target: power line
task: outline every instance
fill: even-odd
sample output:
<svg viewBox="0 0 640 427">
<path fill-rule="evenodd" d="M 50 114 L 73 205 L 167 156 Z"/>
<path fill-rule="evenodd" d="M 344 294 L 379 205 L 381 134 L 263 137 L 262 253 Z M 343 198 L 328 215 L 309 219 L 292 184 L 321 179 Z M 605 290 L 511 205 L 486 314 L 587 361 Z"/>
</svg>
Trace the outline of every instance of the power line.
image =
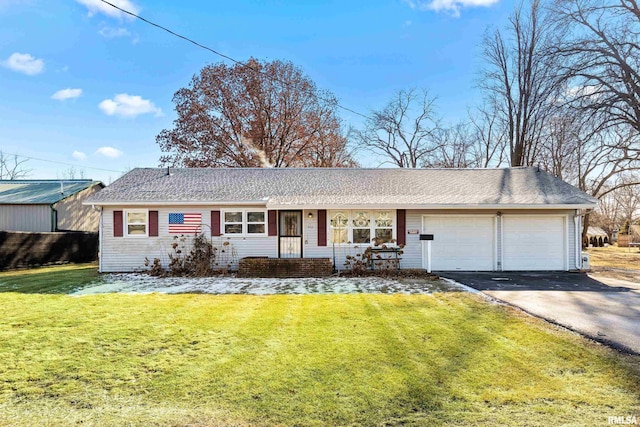
<svg viewBox="0 0 640 427">
<path fill-rule="evenodd" d="M 111 172 L 119 173 L 123 173 L 123 171 L 114 170 L 87 166 L 83 166 L 76 164 L 56 161 L 28 156 L 15 153 L 10 153 L 3 151 L 2 153 L 6 155 L 14 156 L 24 158 L 31 160 L 40 161 L 57 164 L 87 169 L 97 170 Z"/>
<path fill-rule="evenodd" d="M 124 13 L 142 21 L 148 24 L 195 45 L 196 46 L 237 64 L 246 66 L 255 72 L 257 72 L 272 80 L 288 86 L 290 85 L 288 82 L 277 79 L 272 76 L 268 75 L 260 70 L 255 69 L 246 63 L 235 59 L 198 42 L 192 39 L 175 32 L 159 24 L 153 22 L 130 11 L 116 5 L 106 0 L 99 0 L 102 2 Z M 341 109 L 365 118 L 370 118 L 366 115 L 358 112 L 350 108 L 344 106 L 337 102 L 336 101 L 336 106 Z M 318 97 L 319 98 L 328 101 L 326 98 Z"/>
</svg>

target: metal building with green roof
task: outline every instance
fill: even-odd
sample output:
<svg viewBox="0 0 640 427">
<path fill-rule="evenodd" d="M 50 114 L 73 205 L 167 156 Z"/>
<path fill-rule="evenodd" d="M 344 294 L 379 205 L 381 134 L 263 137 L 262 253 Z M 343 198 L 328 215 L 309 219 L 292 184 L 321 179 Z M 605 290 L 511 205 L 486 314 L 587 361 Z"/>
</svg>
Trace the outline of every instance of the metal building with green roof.
<svg viewBox="0 0 640 427">
<path fill-rule="evenodd" d="M 101 182 L 90 180 L 0 180 L 0 231 L 50 232 L 57 231 L 98 231 L 100 213 L 92 207 L 81 203 L 88 197 L 105 187 Z"/>
</svg>

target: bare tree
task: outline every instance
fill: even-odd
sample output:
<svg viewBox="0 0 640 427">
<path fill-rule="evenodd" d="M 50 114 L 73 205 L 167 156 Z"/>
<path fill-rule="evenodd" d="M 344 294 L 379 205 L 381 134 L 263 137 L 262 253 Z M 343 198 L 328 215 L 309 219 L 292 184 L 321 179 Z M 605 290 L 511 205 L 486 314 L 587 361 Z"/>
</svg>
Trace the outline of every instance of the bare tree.
<svg viewBox="0 0 640 427">
<path fill-rule="evenodd" d="M 474 113 L 469 113 L 472 136 L 475 142 L 472 149 L 475 160 L 475 167 L 486 168 L 494 166 L 498 167 L 507 161 L 506 143 L 507 141 L 507 130 L 502 121 L 498 119 L 494 105 L 487 105 L 486 103 L 475 109 Z"/>
<path fill-rule="evenodd" d="M 610 191 L 600 198 L 597 209 L 590 215 L 592 224 L 602 228 L 608 235 L 611 238 L 615 230 L 619 230 L 624 223 L 633 224 L 638 218 L 638 211 L 640 207 L 640 185 L 635 185 L 623 186 L 617 185 L 617 188 Z M 618 184 L 638 181 L 637 177 L 627 174 L 620 178 Z"/>
<path fill-rule="evenodd" d="M 86 178 L 86 174 L 84 169 L 77 169 L 73 166 L 69 166 L 69 168 L 65 170 L 60 174 L 58 176 L 62 179 L 71 179 L 69 180 L 78 179 L 84 179 Z"/>
<path fill-rule="evenodd" d="M 607 234 L 611 242 L 614 233 L 620 226 L 621 222 L 620 220 L 619 205 L 616 201 L 613 193 L 608 193 L 608 194 L 600 198 L 596 210 L 589 215 L 590 219 L 590 223 L 597 227 L 602 228 Z M 583 243 L 587 245 L 586 234 L 583 234 Z"/>
<path fill-rule="evenodd" d="M 156 140 L 163 151 L 169 153 L 160 159 L 163 164 L 180 165 L 188 167 L 245 167 L 268 166 L 278 167 L 301 166 L 350 166 L 354 164 L 347 147 L 347 138 L 341 134 L 341 122 L 336 112 L 337 100 L 331 93 L 318 89 L 313 82 L 291 63 L 277 60 L 268 63 L 251 59 L 245 63 L 229 66 L 222 64 L 205 66 L 192 80 L 189 87 L 181 89 L 173 96 L 178 117 L 174 122 L 175 128 L 161 131 Z"/>
<path fill-rule="evenodd" d="M 360 149 L 370 151 L 382 157 L 383 163 L 389 163 L 402 168 L 416 168 L 427 162 L 430 155 L 438 149 L 437 138 L 437 132 L 440 127 L 439 122 L 435 114 L 435 98 L 430 96 L 427 90 L 410 89 L 398 91 L 387 105 L 380 110 L 373 111 L 365 122 L 364 130 L 356 131 L 354 136 Z"/>
<path fill-rule="evenodd" d="M 0 151 L 0 179 L 7 180 L 13 180 L 22 179 L 28 177 L 31 171 L 30 169 L 25 169 L 24 166 L 28 159 L 24 159 L 20 160 L 19 156 L 15 155 L 7 155 Z"/>
<path fill-rule="evenodd" d="M 477 160 L 474 151 L 475 138 L 472 132 L 473 130 L 469 123 L 461 122 L 450 127 L 439 129 L 436 134 L 436 149 L 429 154 L 422 165 L 422 167 L 461 168 L 478 167 Z"/>
<path fill-rule="evenodd" d="M 636 0 L 556 0 L 552 13 L 556 18 L 558 27 L 571 30 L 557 47 L 555 54 L 564 58 L 562 70 L 572 92 L 575 96 L 574 102 L 575 106 L 588 112 L 591 120 L 596 121 L 602 126 L 627 124 L 640 133 L 640 9 Z"/>
<path fill-rule="evenodd" d="M 562 110 L 558 109 L 558 115 L 553 117 L 548 121 L 544 131 L 541 136 L 541 142 L 542 148 L 537 160 L 542 167 L 556 176 L 568 182 L 577 182 L 579 170 L 578 163 L 578 145 L 581 140 L 580 135 L 580 128 L 581 124 L 575 116 L 571 116 L 568 109 Z"/>
<path fill-rule="evenodd" d="M 640 170 L 640 140 L 636 132 L 627 125 L 611 126 L 594 132 L 594 128 L 598 128 L 599 124 L 592 121 L 581 121 L 579 126 L 574 128 L 575 132 L 572 137 L 576 139 L 575 149 L 572 153 L 576 165 L 570 181 L 579 188 L 594 197 L 600 199 L 625 187 L 640 185 L 637 176 L 630 173 Z M 590 220 L 590 215 L 586 215 L 583 225 L 583 241 L 586 236 Z"/>
<path fill-rule="evenodd" d="M 554 45 L 557 34 L 551 30 L 548 17 L 541 5 L 540 0 L 533 0 L 529 3 L 519 5 L 509 19 L 509 24 L 504 33 L 498 29 L 485 35 L 483 42 L 483 54 L 485 66 L 481 74 L 480 86 L 484 91 L 488 103 L 495 106 L 497 116 L 506 130 L 511 166 L 534 165 L 540 149 L 540 136 L 547 121 L 552 114 L 561 88 L 556 56 L 550 54 L 550 48 Z"/>
<path fill-rule="evenodd" d="M 638 211 L 640 207 L 640 184 L 637 184 L 640 180 L 636 174 L 627 174 L 620 177 L 618 188 L 613 193 L 613 197 L 618 206 L 622 221 L 628 221 L 631 225 L 638 220 Z M 629 183 L 631 185 L 623 185 Z"/>
</svg>

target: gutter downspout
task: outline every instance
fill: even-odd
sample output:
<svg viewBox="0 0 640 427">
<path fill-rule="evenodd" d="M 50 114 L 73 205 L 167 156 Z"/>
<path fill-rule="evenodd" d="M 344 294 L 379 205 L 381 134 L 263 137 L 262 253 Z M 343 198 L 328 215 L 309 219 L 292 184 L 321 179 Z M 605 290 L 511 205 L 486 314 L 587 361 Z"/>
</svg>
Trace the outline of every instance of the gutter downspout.
<svg viewBox="0 0 640 427">
<path fill-rule="evenodd" d="M 582 237 L 581 226 L 582 212 L 580 209 L 576 209 L 574 217 L 574 238 L 576 247 L 575 252 L 575 268 L 581 271 L 582 267 Z"/>
</svg>

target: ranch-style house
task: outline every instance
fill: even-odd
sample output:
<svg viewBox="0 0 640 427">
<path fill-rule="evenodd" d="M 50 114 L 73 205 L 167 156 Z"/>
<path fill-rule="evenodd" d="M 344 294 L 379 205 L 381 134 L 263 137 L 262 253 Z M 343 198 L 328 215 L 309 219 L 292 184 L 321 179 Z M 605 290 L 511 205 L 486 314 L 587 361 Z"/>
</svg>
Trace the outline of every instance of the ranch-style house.
<svg viewBox="0 0 640 427">
<path fill-rule="evenodd" d="M 343 269 L 345 256 L 371 244 L 376 239 L 389 247 L 404 245 L 400 267 L 444 271 L 572 270 L 581 268 L 581 235 L 583 214 L 596 207 L 596 199 L 539 168 L 520 167 L 500 169 L 374 169 L 352 168 L 215 168 L 207 169 L 141 168 L 133 170 L 83 202 L 100 210 L 100 272 L 122 272 L 143 269 L 144 258 L 166 261 L 175 237 L 203 233 L 215 243 L 229 242 L 239 259 L 246 257 L 292 258 L 331 258 L 336 269 Z"/>
</svg>

